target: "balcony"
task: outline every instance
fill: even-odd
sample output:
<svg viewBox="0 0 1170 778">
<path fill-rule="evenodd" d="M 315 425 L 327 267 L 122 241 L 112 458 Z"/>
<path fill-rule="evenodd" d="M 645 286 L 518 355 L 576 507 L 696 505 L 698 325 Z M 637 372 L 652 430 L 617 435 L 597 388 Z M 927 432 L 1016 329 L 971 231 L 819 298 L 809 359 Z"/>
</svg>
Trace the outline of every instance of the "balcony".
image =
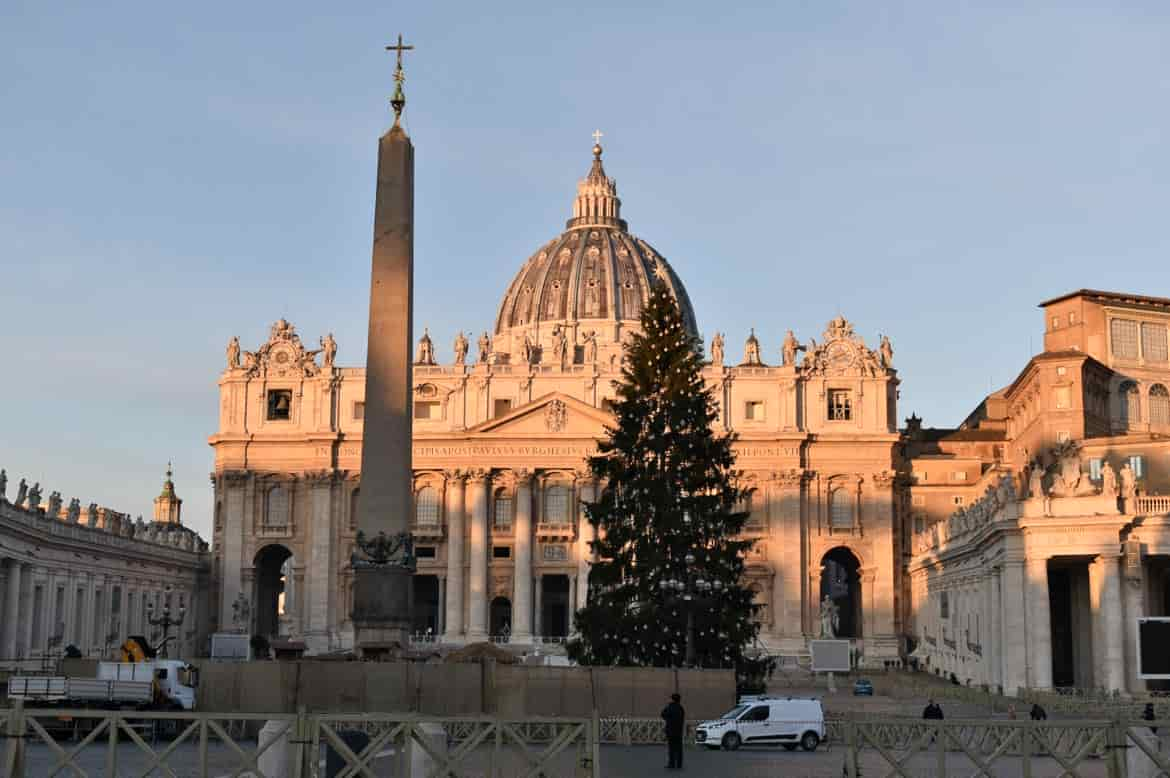
<svg viewBox="0 0 1170 778">
<path fill-rule="evenodd" d="M 442 540 L 445 534 L 445 525 L 441 522 L 431 522 L 423 523 L 415 522 L 412 527 L 412 534 L 415 540 L 425 540 L 429 541 Z"/>
<path fill-rule="evenodd" d="M 1136 497 L 1136 511 L 1130 511 L 1139 515 L 1158 515 L 1170 513 L 1170 496 L 1152 496 L 1146 495 Z"/>
<path fill-rule="evenodd" d="M 537 524 L 536 531 L 536 536 L 539 541 L 572 541 L 575 537 L 575 525 L 568 522 L 542 523 Z"/>
</svg>

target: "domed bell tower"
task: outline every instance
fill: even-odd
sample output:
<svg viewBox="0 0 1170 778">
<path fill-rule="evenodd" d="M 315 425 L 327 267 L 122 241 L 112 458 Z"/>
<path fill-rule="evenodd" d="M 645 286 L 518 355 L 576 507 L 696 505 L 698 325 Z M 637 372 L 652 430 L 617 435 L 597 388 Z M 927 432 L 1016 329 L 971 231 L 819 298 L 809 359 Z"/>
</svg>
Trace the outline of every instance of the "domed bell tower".
<svg viewBox="0 0 1170 778">
<path fill-rule="evenodd" d="M 168 524 L 181 525 L 181 510 L 182 500 L 177 497 L 172 479 L 172 464 L 168 462 L 164 484 L 161 493 L 154 501 L 154 509 L 153 518 L 155 522 Z"/>
</svg>

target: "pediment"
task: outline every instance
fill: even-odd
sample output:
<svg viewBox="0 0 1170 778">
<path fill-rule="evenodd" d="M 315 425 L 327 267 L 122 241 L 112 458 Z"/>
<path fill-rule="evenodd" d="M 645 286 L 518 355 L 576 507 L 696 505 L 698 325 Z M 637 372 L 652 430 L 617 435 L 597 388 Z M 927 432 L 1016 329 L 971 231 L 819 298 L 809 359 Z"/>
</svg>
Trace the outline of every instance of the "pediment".
<svg viewBox="0 0 1170 778">
<path fill-rule="evenodd" d="M 485 422 L 469 429 L 467 433 L 494 436 L 545 436 L 600 437 L 606 425 L 612 424 L 613 418 L 611 414 L 565 394 L 554 392 L 514 409 L 502 416 Z"/>
</svg>

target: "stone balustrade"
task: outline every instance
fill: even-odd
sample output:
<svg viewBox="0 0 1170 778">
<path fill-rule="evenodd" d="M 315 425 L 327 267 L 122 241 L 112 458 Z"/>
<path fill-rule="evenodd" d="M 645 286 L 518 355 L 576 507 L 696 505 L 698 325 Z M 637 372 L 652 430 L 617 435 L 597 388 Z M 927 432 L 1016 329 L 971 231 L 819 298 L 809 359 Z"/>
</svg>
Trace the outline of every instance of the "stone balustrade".
<svg viewBox="0 0 1170 778">
<path fill-rule="evenodd" d="M 1139 496 L 1136 498 L 1137 508 L 1135 512 L 1138 515 L 1153 515 L 1170 514 L 1170 496 Z"/>
</svg>

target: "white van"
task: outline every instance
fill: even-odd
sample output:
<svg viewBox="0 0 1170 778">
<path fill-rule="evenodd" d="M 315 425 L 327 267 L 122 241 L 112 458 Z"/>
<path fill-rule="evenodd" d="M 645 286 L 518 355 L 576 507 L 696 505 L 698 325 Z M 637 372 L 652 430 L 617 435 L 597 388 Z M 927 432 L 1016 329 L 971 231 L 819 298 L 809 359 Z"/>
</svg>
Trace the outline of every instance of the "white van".
<svg viewBox="0 0 1170 778">
<path fill-rule="evenodd" d="M 714 749 L 736 750 L 743 744 L 783 745 L 787 750 L 794 750 L 798 745 L 806 751 L 814 751 L 825 737 L 824 714 L 820 700 L 804 698 L 764 698 L 739 703 L 718 719 L 701 723 L 696 728 L 696 743 Z"/>
</svg>

